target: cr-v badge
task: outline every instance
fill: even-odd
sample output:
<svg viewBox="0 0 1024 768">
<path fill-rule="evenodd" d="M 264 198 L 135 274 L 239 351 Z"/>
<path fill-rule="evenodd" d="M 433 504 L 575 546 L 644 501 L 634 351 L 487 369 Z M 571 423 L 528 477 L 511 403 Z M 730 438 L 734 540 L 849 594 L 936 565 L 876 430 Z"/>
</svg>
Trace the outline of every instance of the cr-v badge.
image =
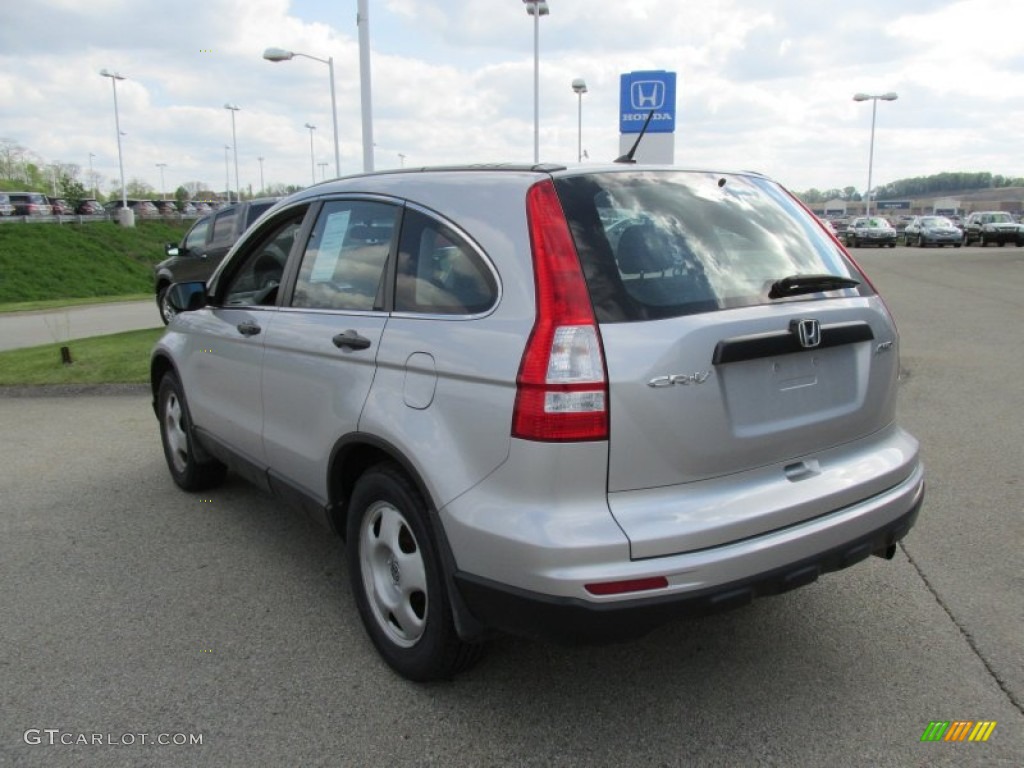
<svg viewBox="0 0 1024 768">
<path fill-rule="evenodd" d="M 653 387 L 667 387 L 679 385 L 702 384 L 709 378 L 711 371 L 699 371 L 692 374 L 676 374 L 660 376 L 654 378 L 648 381 L 648 386 Z"/>
</svg>

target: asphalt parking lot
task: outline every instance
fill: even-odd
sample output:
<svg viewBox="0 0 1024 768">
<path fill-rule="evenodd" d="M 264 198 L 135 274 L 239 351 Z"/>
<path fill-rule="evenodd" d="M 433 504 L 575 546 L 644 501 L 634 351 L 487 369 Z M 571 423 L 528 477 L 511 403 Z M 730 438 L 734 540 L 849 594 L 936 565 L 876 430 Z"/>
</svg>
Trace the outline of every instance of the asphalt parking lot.
<svg viewBox="0 0 1024 768">
<path fill-rule="evenodd" d="M 342 545 L 307 520 L 235 478 L 209 495 L 183 494 L 172 484 L 165 467 L 155 419 L 146 395 L 0 398 L 0 765 L 79 766 L 192 765 L 513 766 L 838 765 L 905 766 L 1024 765 L 1024 451 L 1024 354 L 1024 248 L 913 249 L 853 250 L 895 314 L 902 336 L 901 422 L 922 441 L 929 485 L 921 517 L 891 563 L 874 558 L 801 589 L 727 614 L 668 626 L 635 643 L 601 647 L 566 648 L 513 638 L 497 640 L 482 663 L 453 682 L 423 686 L 400 680 L 381 662 L 361 630 L 345 576 Z M 932 720 L 996 721 L 986 743 L 921 743 L 922 732 Z"/>
</svg>

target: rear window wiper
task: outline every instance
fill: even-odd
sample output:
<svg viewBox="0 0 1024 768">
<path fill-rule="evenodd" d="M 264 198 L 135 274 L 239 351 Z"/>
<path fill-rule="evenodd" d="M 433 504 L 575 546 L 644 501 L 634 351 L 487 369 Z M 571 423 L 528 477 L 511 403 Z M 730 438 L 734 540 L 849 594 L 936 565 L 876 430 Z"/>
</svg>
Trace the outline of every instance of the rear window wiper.
<svg viewBox="0 0 1024 768">
<path fill-rule="evenodd" d="M 812 274 L 810 275 L 795 275 L 783 278 L 772 283 L 768 296 L 771 300 L 798 295 L 852 288 L 860 285 L 860 281 L 847 277 L 824 274 Z"/>
</svg>

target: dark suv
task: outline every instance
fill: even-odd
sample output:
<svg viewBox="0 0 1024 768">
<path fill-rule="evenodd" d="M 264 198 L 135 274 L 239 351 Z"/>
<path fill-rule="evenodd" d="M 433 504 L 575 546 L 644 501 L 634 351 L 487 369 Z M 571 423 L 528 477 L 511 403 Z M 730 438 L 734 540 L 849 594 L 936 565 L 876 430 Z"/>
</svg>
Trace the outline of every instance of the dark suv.
<svg viewBox="0 0 1024 768">
<path fill-rule="evenodd" d="M 168 258 L 155 265 L 155 287 L 156 297 L 161 316 L 166 325 L 176 312 L 165 300 L 167 288 L 174 282 L 207 280 L 236 241 L 260 216 L 277 202 L 278 198 L 263 198 L 238 203 L 209 214 L 198 219 L 179 244 L 168 243 L 165 248 Z"/>
<path fill-rule="evenodd" d="M 991 243 L 996 243 L 1001 246 L 1008 243 L 1020 246 L 1024 245 L 1024 227 L 1016 223 L 1010 213 L 999 211 L 984 211 L 970 214 L 964 227 L 963 238 L 963 244 L 967 246 L 976 241 L 980 246 L 984 247 Z"/>
</svg>

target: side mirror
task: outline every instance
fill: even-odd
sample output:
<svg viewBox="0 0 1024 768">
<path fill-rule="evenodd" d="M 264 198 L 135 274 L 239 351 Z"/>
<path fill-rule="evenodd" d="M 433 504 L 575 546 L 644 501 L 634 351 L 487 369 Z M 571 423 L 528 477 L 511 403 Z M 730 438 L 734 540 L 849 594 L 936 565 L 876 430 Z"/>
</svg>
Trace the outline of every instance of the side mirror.
<svg viewBox="0 0 1024 768">
<path fill-rule="evenodd" d="M 178 312 L 194 311 L 207 305 L 206 285 L 203 281 L 175 283 L 168 289 L 167 300 L 171 307 Z"/>
<path fill-rule="evenodd" d="M 173 243 L 165 243 L 165 251 L 166 255 L 170 257 L 174 257 L 179 255 L 179 249 L 177 244 Z"/>
</svg>

